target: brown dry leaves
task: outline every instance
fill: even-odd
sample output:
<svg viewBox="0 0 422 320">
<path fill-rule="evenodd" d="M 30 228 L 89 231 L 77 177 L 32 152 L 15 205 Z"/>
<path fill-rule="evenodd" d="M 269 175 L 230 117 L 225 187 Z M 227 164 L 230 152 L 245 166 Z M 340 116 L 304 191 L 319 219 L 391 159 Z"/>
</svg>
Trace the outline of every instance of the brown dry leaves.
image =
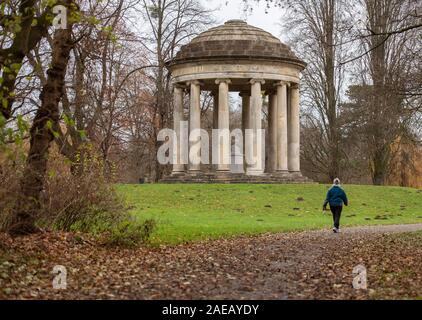
<svg viewBox="0 0 422 320">
<path fill-rule="evenodd" d="M 294 299 L 317 299 L 420 298 L 422 294 L 422 234 L 384 235 L 376 232 L 372 233 L 357 232 L 335 235 L 326 231 L 267 235 L 184 245 L 173 247 L 126 249 L 104 247 L 83 236 L 64 233 L 44 233 L 20 239 L 12 239 L 5 235 L 0 235 L 0 298 L 11 299 L 21 298 L 26 299 Z M 353 269 L 358 264 L 364 264 L 368 270 L 368 291 L 352 289 Z M 52 289 L 53 269 L 54 265 L 64 265 L 67 269 L 68 289 L 61 292 Z"/>
</svg>

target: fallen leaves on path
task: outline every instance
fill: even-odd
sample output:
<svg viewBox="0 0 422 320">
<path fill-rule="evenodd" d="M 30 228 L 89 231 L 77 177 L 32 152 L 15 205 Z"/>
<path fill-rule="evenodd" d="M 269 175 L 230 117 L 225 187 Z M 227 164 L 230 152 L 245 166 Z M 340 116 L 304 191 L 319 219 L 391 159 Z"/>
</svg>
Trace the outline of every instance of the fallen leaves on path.
<svg viewBox="0 0 422 320">
<path fill-rule="evenodd" d="M 422 296 L 422 234 L 386 235 L 374 232 L 358 232 L 335 235 L 327 231 L 291 233 L 212 241 L 171 247 L 126 249 L 105 247 L 84 236 L 65 233 L 43 233 L 24 238 L 13 239 L 3 234 L 0 235 L 0 298 L 5 299 L 221 299 L 326 299 L 417 298 Z M 356 290 L 352 288 L 353 268 L 361 263 L 368 271 L 368 290 Z M 67 267 L 67 290 L 54 290 L 52 286 L 53 275 L 52 271 L 57 264 Z"/>
</svg>

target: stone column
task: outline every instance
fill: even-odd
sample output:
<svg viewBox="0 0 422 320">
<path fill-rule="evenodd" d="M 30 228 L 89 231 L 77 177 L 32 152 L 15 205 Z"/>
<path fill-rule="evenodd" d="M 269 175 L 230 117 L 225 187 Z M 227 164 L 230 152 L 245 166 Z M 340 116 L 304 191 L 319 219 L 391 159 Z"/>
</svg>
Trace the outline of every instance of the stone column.
<svg viewBox="0 0 422 320">
<path fill-rule="evenodd" d="M 252 167 L 248 167 L 247 174 L 252 175 L 261 175 L 264 173 L 263 164 L 263 155 L 262 148 L 264 142 L 261 135 L 262 123 L 262 85 L 266 82 L 262 79 L 253 79 L 250 81 L 251 85 L 251 128 L 254 133 L 253 138 L 252 145 L 246 146 L 252 149 L 255 163 Z M 258 138 L 258 134 L 260 135 Z"/>
<path fill-rule="evenodd" d="M 190 134 L 195 130 L 201 128 L 201 119 L 200 96 L 201 91 L 200 86 L 200 81 L 191 81 L 190 84 L 190 107 L 189 126 L 189 130 Z M 200 165 L 194 164 L 189 160 L 189 171 L 194 172 L 200 172 Z M 194 141 L 190 141 L 190 148 L 200 146 L 201 142 L 200 137 L 198 136 Z M 200 155 L 195 155 L 194 158 L 196 163 L 200 161 Z"/>
<path fill-rule="evenodd" d="M 288 103 L 287 96 L 287 83 L 283 82 L 276 83 L 277 89 L 277 103 L 278 107 L 277 124 L 277 171 L 281 173 L 288 173 L 289 169 L 288 164 L 288 120 L 287 107 Z"/>
<path fill-rule="evenodd" d="M 218 91 L 214 91 L 210 94 L 213 96 L 213 129 L 218 129 L 218 108 L 219 98 Z"/>
<path fill-rule="evenodd" d="M 300 121 L 299 98 L 299 85 L 294 83 L 291 87 L 290 97 L 289 120 L 289 142 L 288 165 L 289 172 L 296 173 L 300 172 Z"/>
<path fill-rule="evenodd" d="M 268 129 L 269 138 L 268 155 L 269 159 L 268 164 L 269 165 L 268 172 L 271 173 L 275 172 L 278 169 L 277 164 L 277 127 L 278 129 L 277 122 L 278 118 L 277 105 L 277 95 L 274 95 L 274 92 L 269 92 L 269 106 Z"/>
<path fill-rule="evenodd" d="M 174 152 L 176 153 L 176 163 L 173 164 L 173 174 L 185 173 L 185 166 L 182 161 L 184 152 L 185 152 L 185 147 L 186 141 L 182 141 L 181 137 L 182 133 L 181 128 L 182 130 L 181 122 L 184 121 L 183 100 L 184 86 L 175 83 L 173 95 L 174 105 L 173 115 L 174 121 L 174 128 L 173 128 L 176 133 L 177 139 L 176 138 L 177 144 L 177 148 L 174 148 Z"/>
<path fill-rule="evenodd" d="M 214 148 L 217 148 L 218 144 L 215 143 L 214 138 L 214 130 L 218 130 L 218 98 L 219 100 L 218 90 L 212 90 L 211 94 L 213 98 L 213 122 L 211 134 L 212 139 L 213 139 L 211 144 L 210 145 L 209 155 L 213 155 Z M 218 167 L 215 163 L 211 165 L 212 171 L 217 171 Z M 216 146 L 213 145 L 215 144 Z"/>
<path fill-rule="evenodd" d="M 219 162 L 217 167 L 217 171 L 222 172 L 230 172 L 231 154 L 231 150 L 229 120 L 229 84 L 232 82 L 228 79 L 217 79 L 215 83 L 219 85 L 218 102 L 218 119 L 219 139 L 218 143 L 219 155 Z"/>
<path fill-rule="evenodd" d="M 248 92 L 240 92 L 240 94 L 239 94 L 242 98 L 242 123 L 243 143 L 243 147 L 244 161 L 243 159 L 244 165 L 244 171 L 246 172 L 247 168 L 246 157 L 246 130 L 251 128 L 250 106 L 250 93 Z"/>
</svg>

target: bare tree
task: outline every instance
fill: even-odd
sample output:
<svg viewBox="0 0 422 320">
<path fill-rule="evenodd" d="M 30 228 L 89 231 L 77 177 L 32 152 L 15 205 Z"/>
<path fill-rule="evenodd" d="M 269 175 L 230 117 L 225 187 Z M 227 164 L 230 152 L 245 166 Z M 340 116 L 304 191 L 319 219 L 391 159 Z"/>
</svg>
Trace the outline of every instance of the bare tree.
<svg viewBox="0 0 422 320">
<path fill-rule="evenodd" d="M 144 75 L 145 69 L 152 67 L 147 65 L 143 49 L 139 44 L 139 37 L 131 30 L 131 26 L 127 22 L 138 0 L 128 1 L 120 0 L 104 2 L 88 1 L 82 2 L 85 15 L 89 17 L 95 17 L 95 23 L 81 24 L 75 30 L 75 38 L 79 39 L 71 53 L 69 64 L 69 71 L 66 77 L 66 86 L 61 105 L 61 123 L 55 129 L 58 134 L 55 140 L 59 147 L 60 152 L 71 161 L 74 174 L 82 174 L 83 162 L 83 147 L 87 141 L 100 152 L 104 161 L 106 174 L 110 173 L 115 157 L 111 157 L 113 153 L 124 153 L 120 148 L 124 143 L 124 139 L 121 133 L 124 129 L 125 124 L 122 120 L 130 110 L 126 98 L 127 83 L 134 77 L 138 77 L 143 75 L 144 83 L 138 82 L 140 89 L 146 90 L 145 86 L 150 80 Z M 40 45 L 29 57 L 30 62 L 42 84 L 45 83 L 45 71 L 49 61 L 43 57 L 50 49 L 53 40 L 48 36 L 48 42 Z"/>
<path fill-rule="evenodd" d="M 405 0 L 401 5 L 406 9 L 401 12 L 397 20 L 382 30 L 370 23 L 366 23 L 365 27 L 352 31 L 357 34 L 350 40 L 351 42 L 358 41 L 371 41 L 370 38 L 377 38 L 379 41 L 374 41 L 371 45 L 366 47 L 360 54 L 348 60 L 342 62 L 342 64 L 347 64 L 353 62 L 362 58 L 369 54 L 373 51 L 377 49 L 393 36 L 410 33 L 414 35 L 414 31 L 422 28 L 422 7 L 419 0 Z M 373 6 L 378 8 L 383 11 L 385 3 L 374 1 L 369 6 Z M 368 9 L 368 3 L 364 1 L 359 3 Z M 355 24 L 359 27 L 359 22 Z"/>
<path fill-rule="evenodd" d="M 361 50 L 370 54 L 364 55 L 358 70 L 363 85 L 368 87 L 365 108 L 361 113 L 363 128 L 363 137 L 366 144 L 366 151 L 369 162 L 371 175 L 373 183 L 378 185 L 384 184 L 390 169 L 390 162 L 394 155 L 392 145 L 396 139 L 406 132 L 406 127 L 413 115 L 412 106 L 406 103 L 404 92 L 407 90 L 408 75 L 412 74 L 412 61 L 415 56 L 407 49 L 415 43 L 416 36 L 413 32 L 391 34 L 389 30 L 399 30 L 408 23 L 408 16 L 411 9 L 412 1 L 385 0 L 363 0 L 362 4 L 365 12 L 365 24 L 367 29 L 373 31 L 373 35 L 369 37 L 362 37 L 362 43 Z"/>
</svg>

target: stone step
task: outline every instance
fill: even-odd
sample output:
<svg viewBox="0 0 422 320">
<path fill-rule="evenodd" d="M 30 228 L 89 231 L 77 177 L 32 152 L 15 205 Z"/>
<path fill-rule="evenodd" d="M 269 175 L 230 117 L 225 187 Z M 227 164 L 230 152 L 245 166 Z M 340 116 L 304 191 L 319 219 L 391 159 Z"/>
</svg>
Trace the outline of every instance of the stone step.
<svg viewBox="0 0 422 320">
<path fill-rule="evenodd" d="M 186 184 L 192 183 L 215 184 L 313 184 L 314 182 L 306 177 L 304 177 L 299 174 L 295 174 L 273 175 L 267 174 L 260 176 L 249 176 L 242 174 L 223 174 L 219 173 L 215 174 L 210 173 L 186 174 L 182 173 L 166 177 L 159 182 L 164 183 L 175 184 L 179 183 Z"/>
</svg>

